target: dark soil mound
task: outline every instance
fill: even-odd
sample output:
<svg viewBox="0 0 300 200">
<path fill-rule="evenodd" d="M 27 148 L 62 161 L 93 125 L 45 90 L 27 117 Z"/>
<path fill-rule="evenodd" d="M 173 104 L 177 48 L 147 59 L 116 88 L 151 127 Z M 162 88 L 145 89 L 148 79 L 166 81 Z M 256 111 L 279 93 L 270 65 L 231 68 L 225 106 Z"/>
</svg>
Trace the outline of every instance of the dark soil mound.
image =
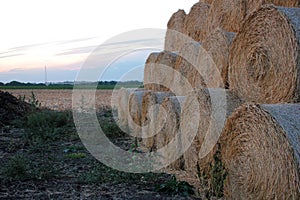
<svg viewBox="0 0 300 200">
<path fill-rule="evenodd" d="M 19 100 L 15 97 L 9 93 L 7 92 L 0 91 L 0 127 L 10 124 L 13 120 L 23 117 L 27 114 L 33 110 L 31 109 L 33 109 L 31 105 L 23 101 Z"/>
</svg>

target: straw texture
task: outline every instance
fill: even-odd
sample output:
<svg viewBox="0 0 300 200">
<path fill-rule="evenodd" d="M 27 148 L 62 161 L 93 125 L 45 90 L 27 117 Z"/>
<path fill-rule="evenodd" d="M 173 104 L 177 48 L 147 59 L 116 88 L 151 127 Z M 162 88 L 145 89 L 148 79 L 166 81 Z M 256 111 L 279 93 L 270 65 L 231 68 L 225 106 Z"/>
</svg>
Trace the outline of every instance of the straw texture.
<svg viewBox="0 0 300 200">
<path fill-rule="evenodd" d="M 185 34 L 192 38 L 196 41 L 200 42 L 205 38 L 207 33 L 206 26 L 207 20 L 206 22 L 208 11 L 209 13 L 210 5 L 202 2 L 197 2 L 191 9 L 190 11 L 186 17 L 184 23 L 184 34 Z"/>
<path fill-rule="evenodd" d="M 178 37 L 177 32 L 180 33 L 184 33 L 184 23 L 186 16 L 186 14 L 184 10 L 178 10 L 177 12 L 172 15 L 167 25 L 167 30 L 165 40 L 165 49 L 178 49 L 178 48 L 181 44 L 181 43 Z"/>
<path fill-rule="evenodd" d="M 142 103 L 143 95 L 148 91 L 144 90 L 142 91 L 136 91 L 130 94 L 129 97 L 129 113 L 130 117 L 128 120 L 128 127 L 131 133 L 135 135 L 142 133 L 141 123 L 142 107 Z"/>
<path fill-rule="evenodd" d="M 246 104 L 237 109 L 228 119 L 224 130 L 220 139 L 221 159 L 227 174 L 224 187 L 225 198 L 232 199 L 298 199 L 300 195 L 299 165 L 300 131 L 300 126 L 299 122 L 300 116 L 300 104 L 255 105 L 251 104 Z"/>
<path fill-rule="evenodd" d="M 190 141 L 192 141 L 191 145 L 185 153 L 184 152 L 185 169 L 189 174 L 195 178 L 197 178 L 199 174 L 209 180 L 211 177 L 211 168 L 215 151 L 214 147 L 218 140 L 225 123 L 226 118 L 242 103 L 235 94 L 228 90 L 220 89 L 199 89 L 188 95 L 184 103 L 181 115 L 181 132 L 183 136 L 183 143 L 185 144 Z M 198 104 L 201 111 L 198 118 L 193 117 L 196 109 L 196 103 Z M 194 138 L 190 138 L 190 134 L 196 129 L 196 135 Z M 196 98 L 198 102 L 194 102 Z M 209 185 L 211 183 L 205 183 Z"/>
<path fill-rule="evenodd" d="M 157 120 L 158 116 L 159 108 L 163 101 L 166 97 L 172 96 L 175 94 L 168 92 L 156 92 L 148 91 L 143 95 L 142 104 L 141 120 L 141 124 L 143 127 L 143 136 L 142 143 L 147 150 L 148 148 L 148 151 L 152 151 L 154 144 L 154 137 L 153 137 L 155 134 L 156 128 L 155 128 L 158 122 Z"/>
<path fill-rule="evenodd" d="M 173 140 L 175 141 L 175 145 L 173 147 L 171 151 L 166 152 L 162 151 L 161 154 L 162 159 L 171 159 L 175 155 L 180 155 L 181 146 L 180 129 L 179 130 L 181 108 L 184 101 L 186 97 L 180 96 L 176 96 L 170 97 L 165 98 L 159 110 L 157 118 L 157 122 L 155 130 L 157 134 L 154 138 L 155 142 L 155 151 L 164 147 Z M 175 170 L 179 170 L 183 168 L 183 158 L 182 156 L 170 164 L 168 168 Z M 176 136 L 176 141 L 175 139 Z"/>
<path fill-rule="evenodd" d="M 247 101 L 252 101 L 258 103 L 269 103 L 292 102 L 299 101 L 300 85 L 300 45 L 299 41 L 300 37 L 300 8 L 290 8 L 276 7 L 272 5 L 265 5 L 248 17 L 241 30 L 236 36 L 234 40 L 230 51 L 229 66 L 229 87 L 237 92 L 239 96 Z"/>
<path fill-rule="evenodd" d="M 123 130 L 127 130 L 128 128 L 128 118 L 130 117 L 129 112 L 129 98 L 130 94 L 136 90 L 136 89 L 121 88 L 118 92 L 119 99 L 118 97 L 116 108 L 117 106 L 118 119 L 118 123 L 119 127 L 123 129 Z"/>
<path fill-rule="evenodd" d="M 214 31 L 203 41 L 202 46 L 207 52 L 210 55 L 218 70 L 217 72 L 221 77 L 223 81 L 223 85 L 219 85 L 220 87 L 225 86 L 223 87 L 228 87 L 228 75 L 229 57 L 229 53 L 230 47 L 235 36 L 235 33 L 224 32 L 222 29 L 218 28 Z"/>
<path fill-rule="evenodd" d="M 154 71 L 156 67 L 156 63 L 159 53 L 160 52 L 154 52 L 150 54 L 147 59 L 146 62 L 144 70 L 144 87 L 146 90 L 150 90 L 155 91 L 157 90 L 155 82 Z"/>
</svg>

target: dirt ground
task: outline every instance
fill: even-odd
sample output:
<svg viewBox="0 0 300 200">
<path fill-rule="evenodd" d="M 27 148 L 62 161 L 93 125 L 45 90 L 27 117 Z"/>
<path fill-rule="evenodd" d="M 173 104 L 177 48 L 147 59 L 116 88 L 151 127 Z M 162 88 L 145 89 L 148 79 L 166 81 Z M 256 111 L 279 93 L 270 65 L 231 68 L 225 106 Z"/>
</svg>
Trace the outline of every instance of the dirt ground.
<svg viewBox="0 0 300 200">
<path fill-rule="evenodd" d="M 33 92 L 36 99 L 40 102 L 42 107 L 46 107 L 53 110 L 35 109 L 30 111 L 27 117 L 19 116 L 10 124 L 5 122 L 0 129 L 0 199 L 117 199 L 145 199 L 143 200 L 152 199 L 201 199 L 193 194 L 185 195 L 192 189 L 184 183 L 176 180 L 172 175 L 164 173 L 156 173 L 132 174 L 118 171 L 110 168 L 104 165 L 93 157 L 85 148 L 77 134 L 70 111 L 60 111 L 71 109 L 72 105 L 72 90 L 11 90 L 10 92 L 17 98 L 25 96 L 26 100 L 31 101 Z M 98 120 L 105 126 L 102 127 L 109 138 L 114 144 L 127 151 L 132 151 L 134 141 L 132 137 L 129 137 L 120 130 L 114 122 L 110 107 L 111 95 L 112 91 L 106 90 L 98 90 L 96 99 L 98 109 L 103 111 L 97 113 Z M 16 109 L 22 103 L 10 95 L 6 94 L 7 98 L 16 100 Z M 0 115 L 2 120 L 7 119 Z"/>
</svg>

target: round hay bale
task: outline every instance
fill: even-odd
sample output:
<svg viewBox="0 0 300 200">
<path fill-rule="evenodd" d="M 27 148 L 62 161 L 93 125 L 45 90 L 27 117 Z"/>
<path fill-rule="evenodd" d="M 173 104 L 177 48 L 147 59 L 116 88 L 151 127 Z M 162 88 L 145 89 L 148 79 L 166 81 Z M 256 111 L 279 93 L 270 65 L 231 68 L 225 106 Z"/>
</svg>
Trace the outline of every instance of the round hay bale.
<svg viewBox="0 0 300 200">
<path fill-rule="evenodd" d="M 210 178 L 211 164 L 213 161 L 214 147 L 218 140 L 225 123 L 226 117 L 230 115 L 241 103 L 237 96 L 231 91 L 218 88 L 219 89 L 198 89 L 188 95 L 184 103 L 181 113 L 181 122 L 180 126 L 182 135 L 182 141 L 185 146 L 188 142 L 192 143 L 184 154 L 184 167 L 187 172 L 197 180 L 199 174 L 204 177 L 205 176 L 208 182 Z M 193 116 L 196 104 L 199 104 L 201 111 L 199 118 L 194 118 Z M 191 133 L 196 129 L 197 133 L 195 137 L 191 139 L 190 133 Z M 197 102 L 193 101 L 197 98 Z"/>
<path fill-rule="evenodd" d="M 214 0 L 211 5 L 211 7 L 207 15 L 207 31 L 209 31 L 209 33 L 213 32 L 215 29 L 219 27 L 229 32 L 238 32 L 240 28 L 240 26 L 245 16 L 246 11 L 245 2 L 244 0 Z"/>
<path fill-rule="evenodd" d="M 230 51 L 229 66 L 229 87 L 237 92 L 239 96 L 243 99 L 257 103 L 271 103 L 292 102 L 299 101 L 300 87 L 300 12 L 300 8 L 290 8 L 276 7 L 272 5 L 265 5 L 248 17 L 241 30 L 236 36 L 234 40 Z"/>
<path fill-rule="evenodd" d="M 136 136 L 140 134 L 141 134 L 142 130 L 141 125 L 142 105 L 142 103 L 143 95 L 148 91 L 144 90 L 140 90 L 142 91 L 136 91 L 132 92 L 129 96 L 129 101 L 128 106 L 129 111 L 128 126 L 130 133 L 132 136 Z"/>
<path fill-rule="evenodd" d="M 168 70 L 163 67 L 168 67 L 173 69 L 175 68 L 175 64 L 177 57 L 178 57 L 176 53 L 165 51 L 163 51 L 158 55 L 156 64 L 155 69 L 154 75 L 156 83 L 159 83 L 157 84 L 157 88 L 155 91 L 162 91 L 166 92 L 170 91 L 170 87 L 172 83 L 172 70 Z"/>
<path fill-rule="evenodd" d="M 156 91 L 156 84 L 153 84 L 155 80 L 154 73 L 155 68 L 155 64 L 157 60 L 159 53 L 160 52 L 154 52 L 150 54 L 147 59 L 146 62 L 144 70 L 144 86 L 145 90 L 149 90 Z"/>
<path fill-rule="evenodd" d="M 211 8 L 208 14 L 207 24 L 208 26 L 207 28 L 209 32 L 213 31 L 215 28 L 219 27 L 229 32 L 239 32 L 242 25 L 245 19 L 252 13 L 261 7 L 262 5 L 272 3 L 278 6 L 291 7 L 295 7 L 299 6 L 299 1 L 297 0 L 283 1 L 285 0 L 259 0 L 255 1 L 251 0 L 214 0 L 211 5 Z"/>
<path fill-rule="evenodd" d="M 266 4 L 273 4 L 277 6 L 288 7 L 299 7 L 300 5 L 300 1 L 298 0 L 264 0 L 263 3 Z"/>
<path fill-rule="evenodd" d="M 225 86 L 225 88 L 228 88 L 228 68 L 229 62 L 228 64 L 229 57 L 229 53 L 230 47 L 235 36 L 235 33 L 225 32 L 222 29 L 218 28 L 216 30 L 211 33 L 213 34 L 208 35 L 208 37 L 203 41 L 202 46 L 212 58 L 212 59 L 216 65 L 216 66 L 219 71 L 218 72 L 221 76 L 223 80 L 223 84 L 218 86 Z"/>
<path fill-rule="evenodd" d="M 186 16 L 186 14 L 184 10 L 178 10 L 177 12 L 172 15 L 167 25 L 167 30 L 165 40 L 165 49 L 177 49 L 181 44 L 179 43 L 181 43 L 176 33 L 176 32 L 183 33 L 184 33 L 184 23 Z"/>
<path fill-rule="evenodd" d="M 183 88 L 184 82 L 188 81 L 192 88 L 202 87 L 206 86 L 206 85 L 201 73 L 200 75 L 201 70 L 197 68 L 200 66 L 194 64 L 193 66 L 193 63 L 197 63 L 198 61 L 199 56 L 198 56 L 201 45 L 200 43 L 187 43 L 181 48 L 180 53 L 181 51 L 183 55 L 188 55 L 187 59 L 180 56 L 177 56 L 177 58 L 175 64 L 175 71 L 174 71 L 172 76 L 173 80 L 172 82 L 176 87 L 176 94 L 182 96 L 183 96 L 187 95 L 190 91 L 186 90 L 188 89 L 184 87 Z"/>
<path fill-rule="evenodd" d="M 222 181 L 224 184 L 224 194 L 227 199 L 299 199 L 300 193 L 300 181 L 299 177 L 300 169 L 300 125 L 299 121 L 300 117 L 300 104 L 293 104 L 259 105 L 247 104 L 238 108 L 228 119 L 220 140 L 221 161 L 227 174 Z"/>
<path fill-rule="evenodd" d="M 129 109 L 128 104 L 129 106 L 129 97 L 132 92 L 136 91 L 136 89 L 121 88 L 118 92 L 118 96 L 117 103 L 116 108 L 117 106 L 117 112 L 118 120 L 117 120 L 119 127 L 123 130 L 128 130 L 128 125 Z"/>
<path fill-rule="evenodd" d="M 184 34 L 185 34 L 192 38 L 196 41 L 200 42 L 206 37 L 207 31 L 206 29 L 207 15 L 209 11 L 210 7 L 210 5 L 202 2 L 197 2 L 191 9 L 189 13 L 186 17 L 184 21 Z"/>
<path fill-rule="evenodd" d="M 212 0 L 199 0 L 199 2 L 208 3 L 206 4 L 210 4 L 214 1 Z"/>
<path fill-rule="evenodd" d="M 160 106 L 159 111 L 157 117 L 157 122 L 154 130 L 156 134 L 154 138 L 154 149 L 157 150 L 162 148 L 166 145 L 173 140 L 175 140 L 174 146 L 173 146 L 171 151 L 165 152 L 161 152 L 161 159 L 171 159 L 175 155 L 179 155 L 181 148 L 181 141 L 179 125 L 180 125 L 180 114 L 182 105 L 185 99 L 185 96 L 175 96 L 171 97 L 166 97 Z M 183 168 L 183 158 L 182 156 L 176 160 L 167 167 L 174 170 L 179 170 Z"/>
<path fill-rule="evenodd" d="M 141 123 L 143 131 L 143 135 L 142 144 L 148 151 L 152 151 L 154 144 L 154 140 L 153 136 L 156 134 L 155 131 L 155 127 L 157 123 L 157 116 L 159 111 L 159 107 L 162 103 L 165 98 L 171 96 L 175 95 L 174 94 L 169 92 L 157 92 L 147 91 L 143 96 L 142 102 Z"/>
</svg>

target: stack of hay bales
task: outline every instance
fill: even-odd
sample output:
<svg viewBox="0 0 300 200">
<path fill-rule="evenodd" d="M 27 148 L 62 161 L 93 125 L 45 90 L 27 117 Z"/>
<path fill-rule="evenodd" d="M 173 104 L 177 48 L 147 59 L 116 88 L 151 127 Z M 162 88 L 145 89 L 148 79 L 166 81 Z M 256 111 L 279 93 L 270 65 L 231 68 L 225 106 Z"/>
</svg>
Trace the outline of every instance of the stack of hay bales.
<svg viewBox="0 0 300 200">
<path fill-rule="evenodd" d="M 145 89 L 151 92 L 140 91 L 129 94 L 129 112 L 134 122 L 145 128 L 134 129 L 130 124 L 131 120 L 127 119 L 131 131 L 140 132 L 145 136 L 140 143 L 148 151 L 161 152 L 162 158 L 173 160 L 167 168 L 168 172 L 176 174 L 182 180 L 187 181 L 203 192 L 205 197 L 223 197 L 230 199 L 297 199 L 300 195 L 300 80 L 300 14 L 299 1 L 265 0 L 252 1 L 232 0 L 199 0 L 187 15 L 182 9 L 174 14 L 169 21 L 165 41 L 165 51 L 151 54 L 146 62 L 145 73 Z M 174 140 L 176 141 L 172 152 L 167 152 L 163 149 Z M 163 65 L 170 66 L 172 73 L 163 70 Z M 175 159 L 175 154 L 185 151 L 181 157 Z M 155 100 L 157 94 L 162 98 Z M 174 92 L 174 98 L 168 92 Z M 182 35 L 192 39 L 187 40 Z M 186 87 L 187 81 L 190 87 Z"/>
</svg>

